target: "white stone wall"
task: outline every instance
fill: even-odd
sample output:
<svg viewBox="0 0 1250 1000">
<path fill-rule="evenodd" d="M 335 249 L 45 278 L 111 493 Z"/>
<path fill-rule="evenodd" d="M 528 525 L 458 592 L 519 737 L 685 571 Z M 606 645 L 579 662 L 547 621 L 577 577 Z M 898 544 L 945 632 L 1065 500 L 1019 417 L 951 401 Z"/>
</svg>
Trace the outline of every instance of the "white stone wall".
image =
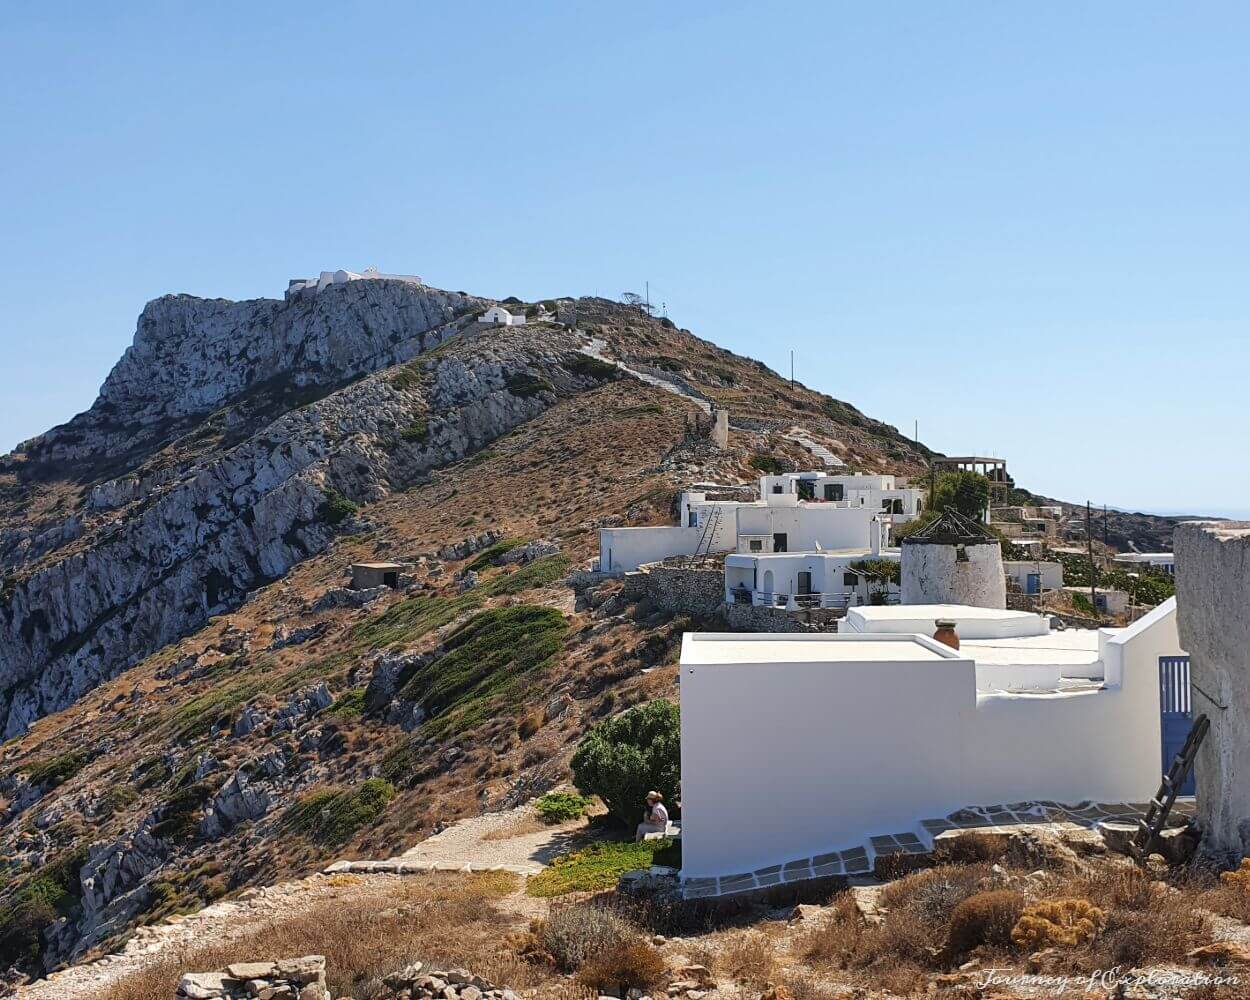
<svg viewBox="0 0 1250 1000">
<path fill-rule="evenodd" d="M 996 543 L 962 546 L 903 542 L 902 548 L 902 604 L 956 604 L 1002 609 L 1006 607 L 1006 592 L 1000 545 Z M 961 561 L 958 553 L 961 547 L 968 558 Z"/>
<path fill-rule="evenodd" d="M 1174 536 L 1178 614 L 1181 641 L 1190 654 L 1194 712 L 1207 714 L 1212 726 L 1196 761 L 1197 818 L 1204 831 L 1203 850 L 1250 856 L 1250 521 L 1179 525 Z"/>
</svg>

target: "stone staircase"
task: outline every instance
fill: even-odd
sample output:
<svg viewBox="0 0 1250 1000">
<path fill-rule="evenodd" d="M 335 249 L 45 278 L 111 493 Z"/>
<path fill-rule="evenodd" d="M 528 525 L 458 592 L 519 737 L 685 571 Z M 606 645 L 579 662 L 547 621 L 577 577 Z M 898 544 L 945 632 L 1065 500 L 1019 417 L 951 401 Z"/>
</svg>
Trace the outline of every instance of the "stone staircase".
<svg viewBox="0 0 1250 1000">
<path fill-rule="evenodd" d="M 815 441 L 805 429 L 797 426 L 789 429 L 782 434 L 784 438 L 798 444 L 806 450 L 815 458 L 821 462 L 825 468 L 843 467 L 845 463 L 827 448 Z"/>
</svg>

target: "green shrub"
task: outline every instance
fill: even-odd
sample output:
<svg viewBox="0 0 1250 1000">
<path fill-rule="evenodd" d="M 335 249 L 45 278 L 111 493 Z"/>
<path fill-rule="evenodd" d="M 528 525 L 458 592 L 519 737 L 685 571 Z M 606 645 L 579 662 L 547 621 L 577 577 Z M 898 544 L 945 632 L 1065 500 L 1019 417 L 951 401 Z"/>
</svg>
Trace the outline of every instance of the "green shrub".
<svg viewBox="0 0 1250 1000">
<path fill-rule="evenodd" d="M 251 671 L 231 678 L 178 706 L 168 718 L 174 740 L 181 742 L 191 740 L 208 732 L 214 723 L 227 724 L 233 715 L 249 701 L 264 690 L 266 682 L 262 673 Z"/>
<path fill-rule="evenodd" d="M 428 423 L 423 417 L 414 417 L 411 423 L 401 433 L 401 438 L 405 441 L 411 443 L 418 443 L 422 442 L 426 439 L 428 432 Z"/>
<path fill-rule="evenodd" d="M 361 649 L 387 648 L 412 642 L 434 630 L 448 624 L 460 615 L 477 606 L 482 599 L 471 591 L 451 598 L 428 595 L 418 595 L 392 605 L 385 611 L 354 626 L 349 633 L 354 643 Z"/>
<path fill-rule="evenodd" d="M 521 398 L 527 398 L 535 396 L 543 392 L 554 391 L 551 383 L 545 379 L 527 372 L 516 372 L 508 375 L 504 381 L 510 393 Z"/>
<path fill-rule="evenodd" d="M 535 560 L 508 574 L 491 581 L 485 589 L 489 596 L 514 595 L 527 590 L 551 585 L 563 579 L 567 572 L 569 565 L 568 557 L 557 554 Z"/>
<path fill-rule="evenodd" d="M 103 817 L 108 817 L 124 810 L 137 801 L 139 797 L 138 792 L 129 786 L 129 785 L 112 785 L 100 798 L 98 808 L 99 814 Z"/>
<path fill-rule="evenodd" d="M 323 500 L 318 509 L 318 516 L 323 523 L 330 525 L 338 525 L 358 511 L 358 505 L 351 501 L 335 490 L 327 488 L 323 490 Z"/>
<path fill-rule="evenodd" d="M 542 820 L 550 824 L 563 823 L 583 817 L 591 802 L 589 798 L 575 793 L 565 792 L 549 792 L 536 801 L 534 807 Z"/>
<path fill-rule="evenodd" d="M 757 453 L 751 457 L 749 463 L 751 467 L 767 475 L 780 475 L 784 470 L 781 462 L 774 456 Z"/>
<path fill-rule="evenodd" d="M 365 689 L 359 688 L 347 691 L 337 698 L 327 711 L 331 714 L 349 718 L 363 715 L 365 708 Z"/>
<path fill-rule="evenodd" d="M 493 566 L 500 565 L 503 556 L 514 549 L 527 543 L 528 539 L 515 537 L 501 540 L 480 551 L 467 568 L 472 571 L 479 572 Z"/>
<path fill-rule="evenodd" d="M 65 852 L 18 884 L 0 910 L 0 964 L 6 967 L 18 961 L 37 962 L 43 949 L 43 931 L 60 917 L 72 917 L 78 912 L 81 900 L 81 884 L 79 872 L 87 857 L 87 849 L 83 847 Z"/>
<path fill-rule="evenodd" d="M 211 784 L 201 781 L 177 789 L 160 802 L 162 809 L 161 819 L 150 830 L 154 837 L 180 842 L 192 839 L 197 832 L 200 813 L 215 791 Z"/>
<path fill-rule="evenodd" d="M 395 789 L 391 783 L 381 778 L 373 778 L 350 788 L 324 788 L 301 797 L 289 810 L 286 819 L 291 828 L 322 844 L 334 846 L 344 843 L 359 829 L 379 818 L 394 795 Z"/>
<path fill-rule="evenodd" d="M 631 828 L 640 820 L 645 809 L 645 796 L 651 789 L 660 792 L 671 809 L 676 797 L 680 776 L 680 716 L 678 707 L 670 702 L 659 700 L 629 710 L 596 726 L 581 742 L 571 761 L 576 787 L 585 794 L 599 796 L 613 815 Z"/>
<path fill-rule="evenodd" d="M 77 774 L 89 762 L 86 753 L 74 751 L 50 758 L 34 761 L 19 768 L 26 775 L 31 784 L 43 787 L 46 791 L 56 788 Z"/>
<path fill-rule="evenodd" d="M 548 868 L 529 880 L 525 891 L 531 896 L 549 898 L 575 892 L 592 892 L 614 887 L 621 876 L 627 872 L 651 867 L 657 854 L 671 846 L 671 840 L 646 840 L 640 843 L 598 842 L 589 847 L 554 859 Z"/>
<path fill-rule="evenodd" d="M 404 391 L 418 387 L 422 381 L 421 361 L 414 361 L 402 366 L 390 379 L 392 385 L 396 388 Z"/>
<path fill-rule="evenodd" d="M 937 477 L 933 495 L 930 499 L 929 508 L 937 513 L 952 509 L 969 518 L 979 522 L 984 520 L 986 510 L 990 500 L 991 488 L 990 480 L 984 475 L 968 471 L 946 472 Z"/>
<path fill-rule="evenodd" d="M 575 375 L 603 380 L 615 378 L 621 373 L 615 365 L 579 352 L 569 359 L 566 366 Z"/>
</svg>

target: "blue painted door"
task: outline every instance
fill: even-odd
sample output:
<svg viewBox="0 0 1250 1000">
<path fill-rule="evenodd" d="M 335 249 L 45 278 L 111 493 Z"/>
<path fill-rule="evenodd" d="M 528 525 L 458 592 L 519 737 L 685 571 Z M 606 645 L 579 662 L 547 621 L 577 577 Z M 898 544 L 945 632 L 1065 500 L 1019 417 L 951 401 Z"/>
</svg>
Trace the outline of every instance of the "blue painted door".
<svg viewBox="0 0 1250 1000">
<path fill-rule="evenodd" d="M 1159 671 L 1162 747 L 1162 770 L 1166 773 L 1185 742 L 1192 724 L 1192 707 L 1190 681 L 1190 661 L 1188 656 L 1175 657 L 1159 657 Z M 1192 795 L 1196 792 L 1194 774 L 1192 770 L 1180 791 L 1181 795 Z"/>
<path fill-rule="evenodd" d="M 1028 573 L 1026 580 L 1026 593 L 1032 595 L 1040 594 L 1041 589 L 1041 576 L 1037 573 Z"/>
</svg>

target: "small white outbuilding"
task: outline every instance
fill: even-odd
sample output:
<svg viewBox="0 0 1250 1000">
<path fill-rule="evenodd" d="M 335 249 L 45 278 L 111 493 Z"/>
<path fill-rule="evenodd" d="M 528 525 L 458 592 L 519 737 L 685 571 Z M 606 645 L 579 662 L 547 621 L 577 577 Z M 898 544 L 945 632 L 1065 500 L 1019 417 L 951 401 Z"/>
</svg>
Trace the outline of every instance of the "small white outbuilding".
<svg viewBox="0 0 1250 1000">
<path fill-rule="evenodd" d="M 495 325 L 514 326 L 525 325 L 526 318 L 523 313 L 512 313 L 500 306 L 496 305 L 486 310 L 479 320 L 482 324 Z"/>
</svg>

